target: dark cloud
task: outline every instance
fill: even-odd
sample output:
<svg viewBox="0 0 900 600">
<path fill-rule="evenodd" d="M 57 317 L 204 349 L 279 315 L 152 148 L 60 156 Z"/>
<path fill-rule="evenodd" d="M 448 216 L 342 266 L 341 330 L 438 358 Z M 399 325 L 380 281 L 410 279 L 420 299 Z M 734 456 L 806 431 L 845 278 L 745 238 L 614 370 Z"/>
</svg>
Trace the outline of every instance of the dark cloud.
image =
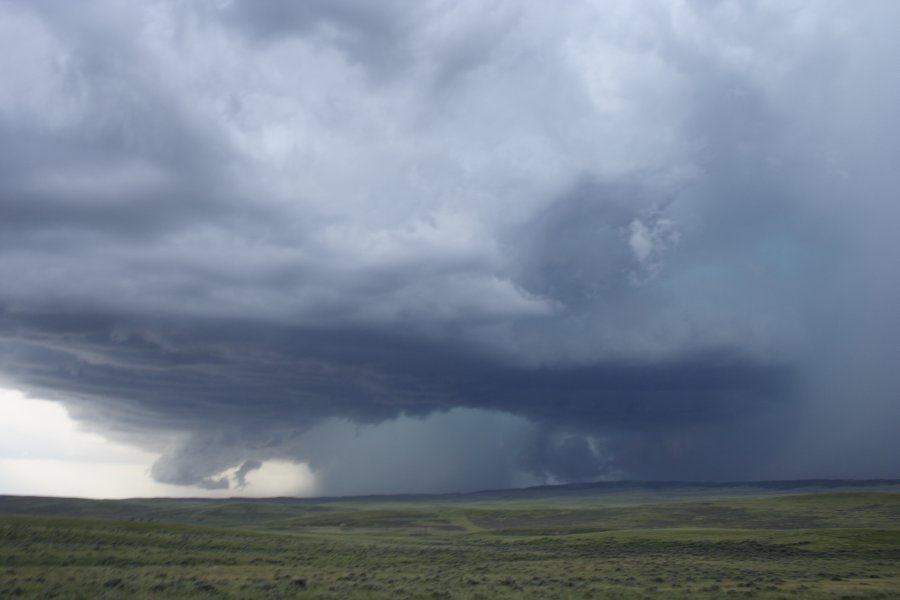
<svg viewBox="0 0 900 600">
<path fill-rule="evenodd" d="M 296 36 L 312 38 L 324 46 L 339 48 L 351 61 L 379 74 L 387 74 L 404 67 L 412 60 L 410 42 L 412 31 L 416 26 L 416 6 L 401 2 L 386 2 L 376 5 L 355 0 L 321 1 L 298 3 L 276 0 L 250 1 L 240 0 L 230 4 L 223 12 L 223 16 L 241 31 L 246 32 L 261 41 L 280 40 Z"/>
<path fill-rule="evenodd" d="M 211 477 L 251 457 L 274 458 L 301 443 L 303 433 L 335 417 L 369 425 L 404 415 L 419 417 L 460 408 L 522 416 L 547 428 L 546 433 L 531 436 L 530 449 L 519 452 L 520 467 L 552 474 L 566 480 L 596 472 L 611 459 L 589 453 L 585 436 L 654 432 L 662 437 L 689 426 L 703 432 L 761 414 L 783 414 L 794 384 L 791 369 L 724 352 L 683 356 L 664 361 L 615 361 L 579 366 L 561 364 L 538 367 L 508 362 L 504 357 L 451 340 L 427 341 L 389 331 L 297 328 L 230 321 L 156 323 L 143 331 L 115 318 L 81 314 L 23 315 L 7 311 L 3 323 L 9 337 L 2 347 L 5 365 L 16 382 L 45 396 L 64 395 L 75 417 L 124 433 L 144 429 L 190 432 L 191 438 L 169 450 L 152 471 L 161 482 L 221 486 L 223 481 Z"/>
<path fill-rule="evenodd" d="M 134 8 L 99 0 L 73 11 L 42 2 L 0 2 L 0 375 L 34 395 L 61 399 L 86 426 L 160 452 L 153 477 L 170 483 L 225 487 L 275 458 L 309 462 L 328 493 L 437 490 L 616 477 L 723 479 L 788 476 L 896 475 L 897 379 L 891 364 L 899 338 L 895 223 L 900 87 L 891 80 L 894 4 L 873 2 L 861 7 L 613 2 L 551 9 L 433 3 L 294 2 L 162 3 Z"/>
</svg>

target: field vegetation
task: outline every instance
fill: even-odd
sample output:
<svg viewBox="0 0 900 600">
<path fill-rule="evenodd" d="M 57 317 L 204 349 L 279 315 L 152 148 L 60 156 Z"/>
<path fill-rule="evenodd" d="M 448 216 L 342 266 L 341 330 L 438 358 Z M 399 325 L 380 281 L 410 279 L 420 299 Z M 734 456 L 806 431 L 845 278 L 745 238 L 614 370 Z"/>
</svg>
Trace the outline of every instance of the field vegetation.
<svg viewBox="0 0 900 600">
<path fill-rule="evenodd" d="M 809 493 L 737 488 L 658 490 L 627 489 L 491 494 L 443 497 L 244 501 L 166 500 L 91 501 L 68 499 L 0 497 L 0 598 L 472 598 L 900 598 L 900 490 L 888 485 L 865 490 L 836 488 Z"/>
</svg>

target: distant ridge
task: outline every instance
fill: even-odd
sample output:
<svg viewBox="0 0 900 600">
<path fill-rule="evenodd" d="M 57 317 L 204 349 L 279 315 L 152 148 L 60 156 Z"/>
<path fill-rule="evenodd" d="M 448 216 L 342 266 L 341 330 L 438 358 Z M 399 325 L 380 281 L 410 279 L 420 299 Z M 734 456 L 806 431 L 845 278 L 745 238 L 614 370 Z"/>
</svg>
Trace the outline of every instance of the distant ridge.
<svg viewBox="0 0 900 600">
<path fill-rule="evenodd" d="M 344 496 L 249 498 L 237 497 L 222 499 L 200 498 L 135 498 L 119 500 L 90 500 L 76 498 L 0 495 L 0 514 L 22 513 L 25 507 L 29 513 L 39 512 L 54 513 L 65 503 L 76 501 L 99 504 L 138 503 L 182 504 L 243 502 L 249 503 L 302 504 L 322 504 L 344 502 L 377 503 L 400 502 L 471 502 L 501 500 L 519 500 L 576 497 L 616 498 L 637 496 L 652 500 L 656 498 L 707 498 L 745 496 L 800 494 L 830 491 L 853 491 L 878 489 L 882 491 L 900 492 L 900 479 L 819 479 L 747 481 L 604 481 L 532 486 L 523 488 L 493 489 L 469 492 L 352 495 Z"/>
<path fill-rule="evenodd" d="M 900 486 L 900 479 L 867 479 L 863 480 L 847 479 L 800 479 L 796 480 L 731 481 L 646 481 L 632 480 L 589 482 L 534 486 L 519 489 L 523 491 L 552 490 L 589 490 L 636 488 L 645 489 L 673 489 L 689 487 L 718 488 L 750 487 L 775 490 L 817 487 L 827 488 L 846 487 Z M 491 490 L 482 492 L 474 492 L 472 494 L 491 493 Z M 514 489 L 508 491 L 518 491 Z"/>
</svg>

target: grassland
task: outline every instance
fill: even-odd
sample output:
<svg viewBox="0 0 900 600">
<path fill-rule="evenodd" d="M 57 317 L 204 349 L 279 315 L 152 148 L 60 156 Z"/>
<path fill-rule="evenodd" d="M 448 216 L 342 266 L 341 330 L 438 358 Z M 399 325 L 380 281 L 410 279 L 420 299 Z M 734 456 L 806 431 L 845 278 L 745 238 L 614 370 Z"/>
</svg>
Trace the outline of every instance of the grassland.
<svg viewBox="0 0 900 600">
<path fill-rule="evenodd" d="M 792 489 L 714 488 L 645 489 L 640 487 L 533 493 L 503 493 L 450 497 L 243 501 L 153 500 L 103 501 L 39 498 L 0 497 L 0 597 L 121 598 L 462 598 L 900 598 L 900 489 L 886 485 L 863 489 L 841 488 L 798 494 Z"/>
</svg>

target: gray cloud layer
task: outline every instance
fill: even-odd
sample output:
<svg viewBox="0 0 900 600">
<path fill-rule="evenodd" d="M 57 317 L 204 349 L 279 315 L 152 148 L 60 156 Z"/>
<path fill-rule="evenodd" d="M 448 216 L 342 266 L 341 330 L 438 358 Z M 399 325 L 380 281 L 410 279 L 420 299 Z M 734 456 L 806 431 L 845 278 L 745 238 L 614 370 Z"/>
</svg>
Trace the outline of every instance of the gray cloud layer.
<svg viewBox="0 0 900 600">
<path fill-rule="evenodd" d="M 309 461 L 331 492 L 440 490 L 602 477 L 729 478 L 796 476 L 898 476 L 899 383 L 894 366 L 900 338 L 896 189 L 900 178 L 900 80 L 892 77 L 900 50 L 892 32 L 900 7 L 889 1 L 853 5 L 789 2 L 571 3 L 561 7 L 468 3 L 246 1 L 130 4 L 99 0 L 74 5 L 0 1 L 0 370 L 10 385 L 64 400 L 76 417 L 109 434 L 165 451 L 152 473 L 161 481 L 221 487 L 217 473 L 237 467 L 238 481 L 271 457 Z"/>
</svg>

